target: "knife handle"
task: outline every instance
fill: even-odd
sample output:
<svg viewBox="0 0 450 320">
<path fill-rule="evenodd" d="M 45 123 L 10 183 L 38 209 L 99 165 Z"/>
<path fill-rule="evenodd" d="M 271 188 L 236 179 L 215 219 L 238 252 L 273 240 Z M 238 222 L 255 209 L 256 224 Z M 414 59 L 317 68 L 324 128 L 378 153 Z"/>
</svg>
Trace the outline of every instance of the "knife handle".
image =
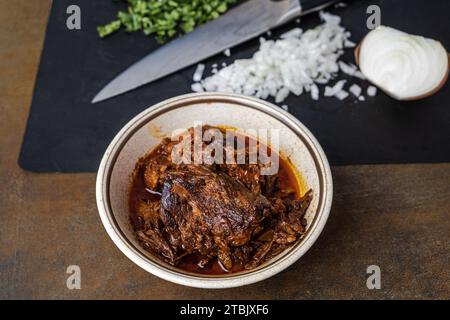
<svg viewBox="0 0 450 320">
<path fill-rule="evenodd" d="M 283 25 L 289 21 L 312 12 L 318 11 L 323 9 L 339 1 L 340 0 L 289 0 L 288 5 L 289 9 L 287 13 L 281 17 L 279 21 L 274 27 L 277 27 Z M 270 0 L 273 1 L 287 1 L 285 0 Z"/>
<path fill-rule="evenodd" d="M 299 0 L 301 8 L 302 13 L 300 14 L 304 15 L 310 13 L 310 12 L 319 11 L 339 1 L 340 0 Z"/>
</svg>

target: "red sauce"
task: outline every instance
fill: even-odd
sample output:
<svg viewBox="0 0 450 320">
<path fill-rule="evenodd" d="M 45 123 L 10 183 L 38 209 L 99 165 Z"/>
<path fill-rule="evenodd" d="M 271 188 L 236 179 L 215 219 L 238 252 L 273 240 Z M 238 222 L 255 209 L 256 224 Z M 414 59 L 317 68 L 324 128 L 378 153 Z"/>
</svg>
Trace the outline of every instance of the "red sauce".
<svg viewBox="0 0 450 320">
<path fill-rule="evenodd" d="M 136 205 L 140 200 L 155 201 L 160 201 L 160 195 L 149 192 L 146 188 L 143 176 L 143 173 L 145 169 L 145 159 L 152 157 L 152 152 L 139 161 L 130 188 L 129 196 L 130 214 L 130 218 L 135 230 L 143 229 L 141 223 L 137 218 L 136 211 Z M 197 254 L 189 254 L 181 258 L 176 267 L 186 271 L 199 274 L 210 275 L 219 275 L 242 271 L 244 267 L 236 264 L 230 272 L 226 272 L 220 265 L 216 258 L 214 259 L 202 268 L 198 266 L 198 262 L 203 258 Z M 298 174 L 288 159 L 285 159 L 279 156 L 279 172 L 278 172 L 281 190 L 293 190 L 296 198 L 298 198 L 303 194 L 302 183 Z M 268 147 L 268 154 L 270 155 L 273 151 Z M 248 143 L 248 136 L 245 141 Z"/>
</svg>

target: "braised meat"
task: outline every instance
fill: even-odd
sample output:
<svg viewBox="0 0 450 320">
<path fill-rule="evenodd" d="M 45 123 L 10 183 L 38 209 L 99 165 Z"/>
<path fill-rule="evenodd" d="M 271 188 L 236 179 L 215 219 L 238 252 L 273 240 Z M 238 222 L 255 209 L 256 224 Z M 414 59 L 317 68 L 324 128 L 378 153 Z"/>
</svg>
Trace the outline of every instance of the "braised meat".
<svg viewBox="0 0 450 320">
<path fill-rule="evenodd" d="M 271 176 L 261 176 L 259 164 L 228 164 L 212 165 L 174 164 L 170 157 L 174 143 L 166 138 L 159 146 L 137 164 L 137 168 L 130 195 L 131 215 L 137 238 L 146 249 L 161 256 L 168 263 L 191 271 L 205 273 L 217 273 L 232 272 L 254 268 L 271 259 L 294 243 L 304 234 L 306 225 L 304 215 L 312 198 L 312 192 L 307 192 L 301 197 L 296 177 L 288 163 L 281 163 L 279 173 Z"/>
<path fill-rule="evenodd" d="M 168 173 L 163 189 L 161 201 L 161 219 L 166 227 L 168 234 L 176 235 L 171 244 L 177 246 L 181 244 L 184 250 L 191 252 L 198 252 L 204 256 L 211 257 L 217 256 L 225 269 L 231 270 L 233 266 L 233 261 L 231 257 L 233 247 L 239 247 L 249 242 L 254 234 L 260 231 L 260 223 L 272 213 L 270 203 L 262 194 L 253 193 L 240 182 L 221 172 L 216 173 L 203 166 L 190 166 L 181 170 Z"/>
</svg>

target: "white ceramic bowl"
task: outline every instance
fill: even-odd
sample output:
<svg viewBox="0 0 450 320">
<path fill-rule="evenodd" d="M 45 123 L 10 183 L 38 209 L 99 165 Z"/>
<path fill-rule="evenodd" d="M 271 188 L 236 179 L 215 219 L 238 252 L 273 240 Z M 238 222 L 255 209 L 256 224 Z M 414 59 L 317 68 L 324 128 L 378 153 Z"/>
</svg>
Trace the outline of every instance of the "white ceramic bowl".
<svg viewBox="0 0 450 320">
<path fill-rule="evenodd" d="M 142 268 L 159 277 L 172 282 L 188 286 L 204 288 L 226 288 L 247 285 L 270 277 L 285 269 L 296 261 L 309 249 L 319 236 L 327 220 L 331 206 L 333 190 L 331 173 L 327 159 L 321 147 L 309 130 L 290 114 L 271 104 L 261 100 L 238 95 L 212 93 L 184 95 L 162 102 L 145 110 L 129 122 L 115 137 L 105 152 L 99 168 L 96 185 L 97 206 L 105 229 L 118 248 L 130 259 Z M 189 273 L 169 265 L 142 248 L 136 239 L 129 218 L 128 195 L 131 175 L 139 158 L 161 142 L 163 136 L 169 136 L 174 129 L 191 127 L 198 121 L 209 125 L 218 126 L 222 125 L 242 129 L 280 129 L 280 152 L 282 156 L 287 156 L 300 173 L 307 186 L 313 190 L 313 200 L 305 216 L 308 222 L 305 236 L 295 244 L 273 259 L 252 270 L 226 275 L 209 276 Z"/>
</svg>

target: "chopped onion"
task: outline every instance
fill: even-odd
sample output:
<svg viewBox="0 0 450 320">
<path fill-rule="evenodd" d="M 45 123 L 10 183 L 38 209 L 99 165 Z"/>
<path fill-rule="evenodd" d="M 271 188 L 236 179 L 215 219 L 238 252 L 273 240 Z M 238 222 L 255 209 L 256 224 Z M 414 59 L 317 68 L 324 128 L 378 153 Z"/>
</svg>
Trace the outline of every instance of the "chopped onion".
<svg viewBox="0 0 450 320">
<path fill-rule="evenodd" d="M 279 103 L 285 100 L 289 94 L 290 90 L 288 88 L 284 87 L 285 88 L 280 89 L 277 94 L 275 98 L 275 102 L 278 103 Z"/>
<path fill-rule="evenodd" d="M 362 91 L 361 87 L 359 85 L 355 84 L 353 84 L 349 89 L 349 90 L 355 97 L 359 97 L 361 95 Z"/>
<path fill-rule="evenodd" d="M 204 90 L 201 84 L 199 83 L 195 83 L 191 85 L 191 90 L 194 92 L 204 92 Z"/>
<path fill-rule="evenodd" d="M 205 65 L 203 64 L 198 64 L 193 76 L 193 81 L 197 82 L 201 81 L 205 69 Z"/>
<path fill-rule="evenodd" d="M 295 28 L 281 35 L 282 40 L 283 39 L 292 38 L 292 37 L 297 38 L 301 36 L 303 32 L 304 31 L 300 28 Z"/>
<path fill-rule="evenodd" d="M 346 40 L 344 43 L 344 46 L 347 48 L 352 48 L 356 47 L 356 44 L 350 40 Z"/>
<path fill-rule="evenodd" d="M 313 100 L 319 100 L 319 90 L 316 84 L 311 84 L 310 89 L 311 96 Z"/>
<path fill-rule="evenodd" d="M 283 34 L 279 40 L 267 40 L 261 37 L 259 50 L 249 59 L 239 59 L 227 67 L 224 63 L 221 69 L 204 79 L 199 83 L 205 91 L 212 91 L 236 93 L 252 96 L 264 99 L 271 97 L 275 99 L 276 103 L 280 103 L 286 99 L 290 93 L 298 95 L 308 92 L 314 100 L 318 100 L 320 95 L 318 84 L 324 85 L 334 78 L 339 71 L 339 59 L 344 52 L 344 47 L 352 45 L 349 41 L 350 34 L 340 24 L 341 20 L 339 16 L 332 15 L 321 11 L 320 16 L 323 22 L 318 27 L 303 31 L 299 28 L 295 28 Z M 341 91 L 345 81 L 335 89 L 336 94 Z M 344 92 L 339 95 L 341 98 L 349 94 Z M 192 88 L 198 91 L 199 87 Z"/>
<path fill-rule="evenodd" d="M 377 88 L 373 86 L 369 86 L 367 89 L 367 95 L 371 96 L 371 97 L 375 96 L 377 92 Z"/>
<path fill-rule="evenodd" d="M 339 100 L 343 100 L 347 98 L 349 96 L 348 92 L 344 91 L 346 90 L 342 90 L 340 91 L 335 95 Z"/>
<path fill-rule="evenodd" d="M 363 74 L 359 71 L 357 67 L 352 64 L 348 64 L 342 61 L 339 61 L 339 66 L 341 71 L 344 73 L 361 79 L 364 80 L 366 79 Z"/>
<path fill-rule="evenodd" d="M 343 2 L 340 2 L 335 4 L 335 8 L 342 8 L 347 7 L 347 4 Z"/>
<path fill-rule="evenodd" d="M 388 27 L 381 26 L 368 33 L 355 52 L 357 62 L 362 72 L 371 82 L 391 96 L 400 100 L 410 100 L 424 98 L 438 91 L 445 83 L 448 77 L 449 69 L 449 57 L 447 52 L 440 42 L 419 36 L 413 35 Z"/>
<path fill-rule="evenodd" d="M 326 86 L 325 88 L 325 92 L 324 94 L 326 97 L 335 96 L 342 90 L 344 86 L 347 81 L 345 80 L 341 80 L 337 82 L 336 83 L 333 87 Z"/>
</svg>

